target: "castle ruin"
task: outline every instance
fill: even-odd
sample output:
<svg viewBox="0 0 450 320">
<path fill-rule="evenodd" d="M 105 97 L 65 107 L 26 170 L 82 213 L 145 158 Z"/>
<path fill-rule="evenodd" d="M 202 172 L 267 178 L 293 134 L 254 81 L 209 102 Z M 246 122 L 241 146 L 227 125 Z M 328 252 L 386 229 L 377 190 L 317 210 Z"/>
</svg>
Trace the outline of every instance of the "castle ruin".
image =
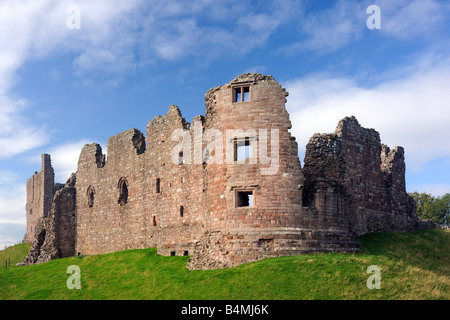
<svg viewBox="0 0 450 320">
<path fill-rule="evenodd" d="M 191 123 L 186 122 L 177 106 L 171 106 L 166 115 L 156 117 L 147 124 L 146 136 L 134 128 L 108 138 L 106 158 L 100 145 L 95 143 L 84 145 L 79 157 L 77 170 L 64 185 L 54 183 L 54 174 L 49 155 L 42 155 L 42 170 L 27 181 L 27 230 L 24 240 L 33 244 L 30 252 L 22 264 L 38 263 L 69 256 L 101 254 L 129 249 L 157 247 L 158 253 L 164 255 L 190 255 L 188 269 L 214 269 L 234 266 L 263 258 L 317 252 L 353 252 L 359 250 L 356 237 L 369 232 L 418 230 L 433 227 L 430 223 L 418 219 L 414 201 L 406 194 L 404 149 L 398 146 L 393 149 L 381 144 L 378 131 L 363 128 L 353 116 L 342 119 L 333 134 L 315 134 L 307 145 L 303 169 L 300 163 L 297 142 L 290 132 L 291 122 L 285 105 L 288 94 L 273 77 L 259 74 L 243 74 L 225 85 L 210 89 L 205 96 L 206 116 L 195 116 Z"/>
</svg>

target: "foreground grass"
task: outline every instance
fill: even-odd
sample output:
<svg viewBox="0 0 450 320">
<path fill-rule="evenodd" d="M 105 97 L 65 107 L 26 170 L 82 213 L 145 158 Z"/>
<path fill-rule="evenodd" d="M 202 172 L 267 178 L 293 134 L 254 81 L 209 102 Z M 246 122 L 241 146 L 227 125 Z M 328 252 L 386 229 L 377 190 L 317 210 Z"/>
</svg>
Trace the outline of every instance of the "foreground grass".
<svg viewBox="0 0 450 320">
<path fill-rule="evenodd" d="M 186 299 L 190 300 L 203 299 L 250 299 L 285 300 L 300 299 L 450 299 L 450 232 L 441 230 L 428 230 L 408 233 L 379 233 L 366 235 L 358 239 L 363 251 L 356 254 L 337 253 L 333 254 L 314 254 L 266 259 L 229 269 L 202 271 L 189 271 L 186 267 L 188 257 L 166 257 L 158 255 L 155 248 L 124 251 L 110 254 L 59 259 L 44 264 L 0 269 L 0 299 Z M 81 290 L 69 290 L 66 285 L 67 278 L 66 271 L 69 265 L 77 265 L 81 270 Z M 365 284 L 370 275 L 365 272 L 370 265 L 378 265 L 381 270 L 381 289 L 369 290 Z M 0 258 L 4 259 L 7 252 L 0 252 Z"/>
</svg>

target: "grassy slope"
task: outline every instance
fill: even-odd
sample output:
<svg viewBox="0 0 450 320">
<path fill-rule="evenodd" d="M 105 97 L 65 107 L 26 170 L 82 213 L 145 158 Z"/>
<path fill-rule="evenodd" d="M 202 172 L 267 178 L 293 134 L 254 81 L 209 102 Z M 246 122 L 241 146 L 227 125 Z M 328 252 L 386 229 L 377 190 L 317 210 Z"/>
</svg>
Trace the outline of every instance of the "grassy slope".
<svg viewBox="0 0 450 320">
<path fill-rule="evenodd" d="M 366 235 L 359 238 L 363 252 L 355 254 L 316 254 L 266 259 L 229 269 L 202 271 L 190 271 L 185 267 L 188 257 L 164 257 L 157 254 L 155 248 L 125 251 L 103 255 L 59 259 L 44 264 L 21 267 L 0 268 L 0 299 L 212 299 L 392 299 L 450 299 L 450 232 L 441 230 L 429 230 L 409 233 L 379 233 Z M 71 265 L 80 266 L 82 288 L 70 290 L 66 288 L 66 268 Z M 366 280 L 371 275 L 366 273 L 367 267 L 375 264 L 381 268 L 381 290 L 369 290 L 366 286 Z M 24 257 L 28 247 L 19 245 L 0 252 L 0 263 L 10 253 L 13 266 L 12 252 L 20 251 Z M 15 261 L 22 260 L 15 254 Z"/>
</svg>

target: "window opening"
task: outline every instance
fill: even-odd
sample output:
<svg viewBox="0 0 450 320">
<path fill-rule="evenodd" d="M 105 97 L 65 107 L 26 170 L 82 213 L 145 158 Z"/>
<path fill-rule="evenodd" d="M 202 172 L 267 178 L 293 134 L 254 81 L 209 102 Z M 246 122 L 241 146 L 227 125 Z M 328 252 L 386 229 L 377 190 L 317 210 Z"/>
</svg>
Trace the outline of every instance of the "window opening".
<svg viewBox="0 0 450 320">
<path fill-rule="evenodd" d="M 242 94 L 242 101 L 245 102 L 250 100 L 250 92 L 249 87 L 243 87 Z"/>
<path fill-rule="evenodd" d="M 119 197 L 118 202 L 121 206 L 125 205 L 128 201 L 128 189 L 127 182 L 125 178 L 121 178 L 119 181 Z"/>
<path fill-rule="evenodd" d="M 250 101 L 250 87 L 248 86 L 244 87 L 239 87 L 233 88 L 233 102 L 245 102 Z"/>
<path fill-rule="evenodd" d="M 157 178 L 156 181 L 156 193 L 160 193 L 161 192 L 160 187 L 160 178 Z"/>
<path fill-rule="evenodd" d="M 253 207 L 253 192 L 251 191 L 237 191 L 236 194 L 236 207 Z"/>
<path fill-rule="evenodd" d="M 94 188 L 91 186 L 90 186 L 87 191 L 88 201 L 88 205 L 89 207 L 93 207 L 94 204 L 95 192 Z"/>
<path fill-rule="evenodd" d="M 251 157 L 251 143 L 249 138 L 244 138 L 246 139 L 235 139 L 234 144 L 234 161 L 245 161 L 246 159 Z"/>
<path fill-rule="evenodd" d="M 181 217 L 185 216 L 184 215 L 184 206 L 181 205 L 179 209 L 180 218 Z"/>
</svg>

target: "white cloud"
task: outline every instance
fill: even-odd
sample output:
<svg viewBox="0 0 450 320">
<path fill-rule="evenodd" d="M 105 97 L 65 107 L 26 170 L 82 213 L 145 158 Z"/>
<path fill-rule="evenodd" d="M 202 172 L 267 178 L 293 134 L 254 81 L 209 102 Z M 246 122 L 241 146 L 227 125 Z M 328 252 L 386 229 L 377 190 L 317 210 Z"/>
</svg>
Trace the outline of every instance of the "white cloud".
<svg viewBox="0 0 450 320">
<path fill-rule="evenodd" d="M 13 172 L 5 170 L 0 170 L 0 249 L 7 245 L 12 245 L 22 238 L 25 233 L 26 218 L 25 215 L 26 193 L 26 185 L 22 178 L 17 174 Z M 55 173 L 55 182 L 65 183 L 72 173 L 76 172 L 79 155 L 84 144 L 92 142 L 86 139 L 68 143 L 52 148 L 50 152 L 52 163 Z M 41 157 L 39 155 L 29 160 L 34 163 L 40 168 Z"/>
<path fill-rule="evenodd" d="M 52 164 L 55 172 L 55 181 L 63 183 L 69 178 L 72 173 L 76 172 L 77 168 L 78 161 L 80 153 L 84 145 L 92 142 L 86 139 L 80 141 L 72 142 L 53 148 L 50 152 Z"/>
<path fill-rule="evenodd" d="M 442 26 L 446 23 L 450 8 L 449 4 L 433 0 L 398 0 L 394 1 L 390 0 L 381 0 L 377 2 L 381 10 L 382 20 L 381 31 L 387 34 L 403 40 L 410 40 L 417 41 L 417 37 L 430 39 L 439 32 Z"/>
<path fill-rule="evenodd" d="M 69 30 L 66 25 L 66 21 L 69 15 L 65 10 L 74 2 L 70 1 L 42 0 L 36 1 L 17 1 L 9 0 L 0 3 L 0 76 L 0 158 L 10 158 L 25 151 L 33 149 L 46 144 L 50 139 L 50 135 L 44 124 L 33 125 L 32 116 L 26 115 L 32 108 L 32 103 L 12 95 L 9 90 L 21 80 L 16 77 L 17 70 L 28 61 L 41 58 L 57 52 L 75 52 L 78 56 L 74 64 L 79 74 L 84 75 L 93 70 L 105 70 L 114 75 L 133 68 L 131 49 L 122 49 L 128 45 L 126 36 L 127 28 L 120 32 L 127 14 L 139 2 L 135 1 L 77 1 L 81 9 L 81 18 L 83 22 L 81 30 Z"/>
<path fill-rule="evenodd" d="M 366 25 L 367 16 L 365 10 L 366 8 L 361 3 L 349 1 L 338 1 L 334 6 L 327 10 L 312 13 L 299 17 L 299 35 L 303 37 L 298 41 L 283 47 L 280 51 L 290 54 L 294 53 L 298 51 L 311 50 L 323 53 L 331 52 L 342 48 L 359 38 Z"/>
<path fill-rule="evenodd" d="M 424 40 L 430 43 L 434 42 L 438 44 L 442 41 L 442 33 L 448 25 L 448 16 L 450 12 L 450 4 L 434 0 L 381 0 L 374 2 L 369 0 L 363 1 L 346 1 L 340 0 L 327 10 L 312 13 L 299 17 L 299 32 L 300 40 L 282 48 L 278 51 L 290 54 L 300 51 L 314 51 L 320 53 L 328 53 L 341 49 L 348 45 L 356 43 L 367 29 L 366 22 L 370 15 L 366 11 L 369 5 L 375 4 L 380 7 L 381 17 L 381 29 L 370 32 L 379 32 L 384 35 L 405 41 L 411 41 Z"/>
<path fill-rule="evenodd" d="M 151 13 L 144 16 L 142 37 L 149 46 L 150 50 L 146 49 L 146 56 L 154 54 L 158 57 L 165 60 L 172 60 L 188 56 L 195 56 L 210 60 L 226 55 L 240 55 L 245 54 L 258 47 L 263 46 L 280 25 L 288 22 L 295 18 L 300 4 L 293 1 L 284 1 L 272 1 L 265 3 L 263 11 L 249 3 L 238 1 L 221 2 L 217 1 L 202 1 L 198 2 L 172 1 L 152 6 Z"/>
<path fill-rule="evenodd" d="M 25 109 L 29 108 L 26 100 L 12 100 L 4 96 L 2 96 L 0 91 L 0 159 L 9 158 L 28 150 L 41 146 L 48 142 L 49 136 L 46 130 L 45 126 L 37 126 L 32 124 L 29 118 L 25 117 L 23 114 Z"/>
<path fill-rule="evenodd" d="M 26 222 L 25 213 L 26 193 L 25 184 L 19 181 L 19 177 L 15 173 L 3 170 L 1 170 L 0 173 L 0 250 L 6 245 L 8 246 L 17 243 L 19 238 L 21 241 L 21 239 L 25 233 L 25 228 Z"/>
<path fill-rule="evenodd" d="M 450 92 L 447 88 L 450 81 L 450 64 L 448 59 L 439 59 L 430 64 L 433 59 L 425 59 L 415 63 L 413 68 L 414 72 L 393 72 L 402 76 L 398 78 L 391 78 L 373 87 L 365 88 L 361 86 L 352 78 L 338 78 L 322 74 L 312 75 L 291 81 L 285 84 L 290 94 L 287 105 L 293 125 L 293 133 L 299 142 L 299 150 L 303 159 L 306 144 L 314 132 L 333 132 L 339 120 L 346 116 L 354 115 L 364 127 L 374 128 L 380 133 L 382 142 L 391 146 L 400 145 L 405 148 L 408 169 L 419 172 L 427 162 L 437 159 L 450 157 L 450 145 L 448 141 L 448 125 L 450 121 Z"/>
<path fill-rule="evenodd" d="M 436 197 L 439 197 L 444 195 L 448 193 L 450 194 L 450 184 L 428 184 L 424 185 L 419 185 L 413 186 L 409 189 L 416 191 L 420 193 L 427 193 L 432 195 Z"/>
<path fill-rule="evenodd" d="M 80 139 L 82 140 L 69 142 L 52 148 L 46 153 L 50 154 L 52 166 L 55 172 L 55 182 L 64 183 L 69 178 L 71 174 L 77 171 L 77 167 L 79 156 L 84 145 L 93 142 L 88 139 Z M 30 162 L 37 163 L 35 164 L 40 165 L 41 161 L 41 155 L 36 155 L 30 159 Z"/>
<path fill-rule="evenodd" d="M 259 12 L 249 5 L 238 0 L 227 3 L 209 0 L 191 2 L 170 0 L 163 2 L 157 1 L 150 4 L 142 0 L 121 1 L 101 0 L 94 1 L 80 0 L 75 3 L 80 9 L 81 29 L 69 30 L 66 23 L 71 14 L 66 11 L 69 6 L 74 5 L 73 1 L 67 0 L 5 0 L 0 3 L 0 96 L 0 125 L 9 124 L 0 129 L 0 158 L 7 158 L 48 143 L 50 136 L 43 125 L 32 125 L 32 116 L 26 116 L 23 107 L 32 107 L 32 103 L 28 103 L 10 94 L 10 89 L 20 81 L 17 77 L 17 70 L 29 61 L 54 55 L 69 54 L 73 57 L 73 67 L 75 75 L 83 78 L 82 83 L 89 85 L 96 83 L 117 85 L 125 74 L 133 73 L 138 64 L 159 59 L 172 60 L 192 55 L 212 59 L 221 55 L 236 54 L 244 54 L 266 43 L 269 37 L 277 30 L 278 26 L 292 18 L 298 5 L 294 1 L 270 2 Z M 60 75 L 53 69 L 52 77 L 57 80 Z"/>
</svg>

